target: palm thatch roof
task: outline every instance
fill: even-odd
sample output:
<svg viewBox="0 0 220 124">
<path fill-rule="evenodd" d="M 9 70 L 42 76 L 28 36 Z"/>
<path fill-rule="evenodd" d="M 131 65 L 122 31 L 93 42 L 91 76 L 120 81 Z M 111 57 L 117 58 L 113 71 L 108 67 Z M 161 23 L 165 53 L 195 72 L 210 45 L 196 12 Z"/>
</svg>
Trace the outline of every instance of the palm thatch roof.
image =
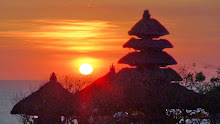
<svg viewBox="0 0 220 124">
<path fill-rule="evenodd" d="M 116 75 L 115 71 L 110 71 L 110 72 L 105 75 L 106 76 L 101 77 L 86 87 L 76 94 L 78 99 L 77 98 L 77 103 L 82 106 L 78 108 L 80 112 L 81 111 L 82 112 L 81 115 L 91 115 L 94 110 L 95 109 L 99 109 L 99 114 L 114 114 L 117 105 L 121 105 L 122 104 L 117 104 L 121 101 L 119 100 L 121 97 L 119 92 L 121 91 L 113 82 L 114 78 L 115 80 Z"/>
<path fill-rule="evenodd" d="M 157 40 L 147 39 L 138 39 L 132 38 L 122 46 L 125 48 L 134 48 L 136 50 L 142 50 L 150 48 L 162 48 L 160 49 L 167 48 L 173 48 L 173 46 L 168 40 L 162 39 Z"/>
<path fill-rule="evenodd" d="M 91 114 L 95 109 L 98 110 L 99 114 L 111 114 L 115 113 L 119 111 L 123 111 L 130 112 L 136 110 L 141 111 L 148 115 L 145 117 L 151 119 L 157 119 L 160 115 L 162 109 L 162 111 L 168 108 L 177 108 L 181 109 L 183 108 L 194 109 L 198 107 L 197 100 L 198 94 L 192 91 L 187 90 L 186 88 L 178 84 L 174 84 L 170 83 L 172 76 L 170 79 L 165 79 L 166 76 L 169 78 L 170 75 L 165 73 L 175 73 L 169 70 L 173 69 L 165 69 L 160 71 L 164 73 L 162 75 L 156 76 L 156 70 L 155 73 L 151 73 L 151 71 L 145 73 L 143 72 L 138 72 L 138 70 L 134 68 L 132 69 L 126 68 L 111 76 L 110 77 L 110 73 L 102 77 L 95 81 L 84 89 L 80 91 L 78 95 L 80 104 L 84 105 L 81 110 L 88 110 L 87 112 Z M 163 77 L 164 80 L 158 79 L 159 77 Z M 190 103 L 196 103 L 193 105 Z M 154 74 L 154 79 L 152 74 Z M 179 81 L 181 78 L 179 76 Z"/>
<path fill-rule="evenodd" d="M 165 27 L 156 20 L 151 18 L 150 17 L 149 11 L 147 10 L 145 10 L 143 17 L 139 22 L 135 24 L 131 30 L 129 31 L 129 35 L 134 35 L 139 37 L 140 38 L 157 38 L 161 36 L 169 34 L 169 33 Z"/>
<path fill-rule="evenodd" d="M 203 99 L 202 94 L 197 93 L 192 90 L 190 90 L 185 87 L 180 85 L 181 84 L 175 83 L 171 83 L 167 86 L 166 87 L 166 93 L 165 91 L 166 98 L 169 102 L 169 104 L 167 104 L 167 109 L 185 109 L 194 110 L 202 107 L 202 101 Z"/>
<path fill-rule="evenodd" d="M 124 77 L 128 76 L 131 79 L 136 80 L 141 79 L 141 81 L 147 81 L 145 82 L 152 81 L 156 81 L 160 80 L 164 82 L 178 81 L 182 81 L 182 79 L 180 75 L 175 71 L 171 68 L 152 69 L 148 69 L 142 70 L 140 71 L 139 69 L 135 68 L 125 68 L 121 70 L 116 74 L 121 76 L 117 76 L 119 77 L 117 78 Z"/>
<path fill-rule="evenodd" d="M 204 107 L 206 110 L 207 111 L 211 113 L 220 113 L 220 86 L 217 87 L 212 90 L 208 92 L 204 95 Z"/>
<path fill-rule="evenodd" d="M 140 97 L 139 101 L 134 100 L 135 102 L 142 103 L 144 99 L 143 97 L 136 94 L 136 92 L 144 92 L 149 89 L 143 89 L 143 87 L 139 87 L 137 88 L 133 87 L 129 87 L 131 86 L 143 83 L 147 83 L 152 82 L 159 84 L 160 83 L 164 83 L 172 81 L 181 81 L 182 79 L 175 71 L 170 68 L 157 70 L 150 70 L 143 72 L 139 72 L 138 69 L 132 68 L 125 68 L 120 71 L 116 74 L 115 72 L 111 72 L 111 71 L 104 76 L 98 79 L 89 85 L 78 93 L 77 92 L 78 100 L 78 104 L 84 105 L 86 105 L 81 107 L 79 111 L 83 111 L 91 114 L 94 108 L 100 110 L 98 111 L 102 114 L 112 114 L 120 110 L 126 110 L 131 109 L 127 106 L 132 102 L 128 100 L 131 99 L 129 94 L 128 97 L 125 92 L 129 92 L 128 89 L 134 88 L 131 93 L 135 93 L 138 97 Z M 163 82 L 158 82 L 160 81 L 157 79 L 159 79 Z M 136 99 L 136 96 L 134 96 L 134 99 Z M 133 107 L 135 106 L 131 106 L 129 107 Z"/>
<path fill-rule="evenodd" d="M 123 69 L 117 73 L 117 84 L 122 86 L 124 87 L 123 92 L 125 95 L 128 102 L 129 100 L 129 105 L 127 106 L 133 107 L 142 106 L 142 109 L 150 109 L 160 107 L 168 109 L 168 108 L 179 109 L 184 109 L 182 108 L 191 109 L 195 109 L 201 106 L 201 99 L 200 95 L 196 93 L 193 91 L 189 90 L 185 87 L 180 85 L 177 83 L 169 83 L 176 78 L 177 79 L 181 80 L 181 78 L 177 73 L 175 78 L 174 76 L 176 75 L 170 75 L 172 73 L 176 73 L 171 71 L 171 69 L 167 69 L 161 70 L 157 72 L 152 70 L 144 73 L 145 72 L 139 72 L 139 74 L 137 69 Z M 166 74 L 166 73 L 170 73 L 170 74 Z"/>
<path fill-rule="evenodd" d="M 59 82 L 57 82 L 55 74 L 53 73 L 51 76 L 50 82 L 47 83 L 41 87 L 40 88 L 40 89 L 28 96 L 16 104 L 13 108 L 11 112 L 11 114 L 23 114 L 30 115 L 49 116 L 54 116 L 52 115 L 58 116 L 62 116 L 60 115 L 66 116 L 73 115 L 74 112 L 75 114 L 75 103 L 73 102 L 75 98 L 73 97 L 76 97 L 67 90 L 66 89 L 65 90 Z"/>
<path fill-rule="evenodd" d="M 118 62 L 119 63 L 125 64 L 129 64 L 130 66 L 145 65 L 150 64 L 159 65 L 163 67 L 167 66 L 165 65 L 170 65 L 177 64 L 177 63 L 174 58 L 165 52 L 150 53 L 148 52 L 132 52 L 130 53 L 129 53 L 120 59 Z"/>
</svg>

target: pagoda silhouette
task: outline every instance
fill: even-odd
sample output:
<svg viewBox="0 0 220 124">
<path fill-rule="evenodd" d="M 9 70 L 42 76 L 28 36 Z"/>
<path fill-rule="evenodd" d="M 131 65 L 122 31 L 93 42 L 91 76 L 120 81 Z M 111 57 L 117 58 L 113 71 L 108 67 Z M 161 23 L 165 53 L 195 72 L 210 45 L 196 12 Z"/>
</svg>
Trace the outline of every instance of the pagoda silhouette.
<svg viewBox="0 0 220 124">
<path fill-rule="evenodd" d="M 169 33 L 165 27 L 156 20 L 151 18 L 148 10 L 144 10 L 143 18 L 136 24 L 134 26 L 129 32 L 129 35 L 133 35 L 139 37 L 137 38 L 132 38 L 122 46 L 125 48 L 132 48 L 137 51 L 129 53 L 118 61 L 118 63 L 125 64 L 127 64 L 131 66 L 135 66 L 137 68 L 138 72 L 146 73 L 152 75 L 147 78 L 151 78 L 155 76 L 157 80 L 160 79 L 164 79 L 170 82 L 171 81 L 179 81 L 183 79 L 175 72 L 175 71 L 170 68 L 163 68 L 163 69 L 160 67 L 165 67 L 168 65 L 173 65 L 178 63 L 173 59 L 174 58 L 162 50 L 165 48 L 173 48 L 172 44 L 167 40 L 165 39 L 159 39 L 159 37 L 169 34 Z M 158 76 L 164 76 L 159 78 L 158 77 Z"/>
<path fill-rule="evenodd" d="M 150 17 L 149 10 L 145 10 L 142 19 L 134 25 L 128 34 L 136 37 L 133 37 L 122 46 L 125 48 L 131 48 L 135 50 L 134 52 L 130 52 L 119 60 L 118 63 L 123 64 L 127 64 L 131 66 L 130 68 L 125 68 L 121 70 L 117 73 L 117 83 L 122 85 L 124 87 L 125 99 L 130 102 L 126 104 L 126 107 L 131 108 L 135 110 L 143 112 L 146 116 L 145 121 L 148 123 L 161 123 L 165 122 L 166 118 L 166 109 L 180 109 L 184 110 L 189 109 L 195 109 L 199 107 L 200 95 L 182 86 L 177 83 L 172 83 L 172 81 L 182 81 L 181 76 L 175 71 L 171 68 L 167 67 L 169 65 L 173 65 L 177 64 L 176 60 L 162 49 L 167 48 L 173 48 L 173 46 L 168 40 L 159 38 L 162 36 L 170 34 L 165 27 L 155 19 Z"/>
</svg>

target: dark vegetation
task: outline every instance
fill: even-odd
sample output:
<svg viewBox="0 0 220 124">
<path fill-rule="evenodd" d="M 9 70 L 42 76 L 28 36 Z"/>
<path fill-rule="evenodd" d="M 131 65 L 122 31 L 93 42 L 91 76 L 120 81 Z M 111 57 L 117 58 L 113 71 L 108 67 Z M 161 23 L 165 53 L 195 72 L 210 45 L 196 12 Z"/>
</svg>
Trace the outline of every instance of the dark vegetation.
<svg viewBox="0 0 220 124">
<path fill-rule="evenodd" d="M 219 66 L 216 70 L 216 76 L 209 79 L 207 79 L 203 72 L 197 72 L 195 68 L 196 68 L 196 64 L 194 63 L 193 62 L 192 66 L 187 66 L 189 67 L 184 66 L 177 68 L 179 74 L 183 77 L 183 81 L 173 82 L 174 83 L 178 83 L 190 90 L 192 90 L 205 96 L 206 96 L 218 88 L 219 88 L 220 84 L 220 68 Z M 182 110 L 178 109 L 174 110 L 175 109 L 169 110 L 168 111 L 168 115 L 172 114 L 172 117 L 175 117 L 178 121 L 183 120 L 181 121 L 185 121 L 184 119 L 188 119 L 188 123 L 200 123 L 205 121 L 202 119 L 207 119 L 206 123 L 212 123 L 210 122 L 214 120 L 210 120 L 211 118 L 209 113 L 203 108 L 199 108 L 195 110 L 187 110 L 186 113 L 183 113 Z M 218 121 L 214 123 L 216 123 L 220 121 L 218 116 Z M 212 100 L 208 102 L 215 102 Z M 206 103 L 199 103 L 204 105 Z M 202 102 L 207 102 L 207 100 L 206 100 Z M 219 95 L 216 95 L 217 98 Z M 219 98 L 216 99 L 220 100 L 219 99 Z M 185 114 L 185 118 L 184 117 Z"/>
</svg>

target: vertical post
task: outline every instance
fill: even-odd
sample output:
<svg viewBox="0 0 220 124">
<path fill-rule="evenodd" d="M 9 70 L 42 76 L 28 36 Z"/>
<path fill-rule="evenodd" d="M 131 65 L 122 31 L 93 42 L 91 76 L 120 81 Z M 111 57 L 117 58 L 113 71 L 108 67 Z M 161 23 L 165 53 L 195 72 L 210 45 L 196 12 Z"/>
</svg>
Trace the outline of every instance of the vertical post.
<svg viewBox="0 0 220 124">
<path fill-rule="evenodd" d="M 182 109 L 183 117 L 183 124 L 186 124 L 186 116 L 187 112 L 186 114 L 186 109 Z"/>
</svg>

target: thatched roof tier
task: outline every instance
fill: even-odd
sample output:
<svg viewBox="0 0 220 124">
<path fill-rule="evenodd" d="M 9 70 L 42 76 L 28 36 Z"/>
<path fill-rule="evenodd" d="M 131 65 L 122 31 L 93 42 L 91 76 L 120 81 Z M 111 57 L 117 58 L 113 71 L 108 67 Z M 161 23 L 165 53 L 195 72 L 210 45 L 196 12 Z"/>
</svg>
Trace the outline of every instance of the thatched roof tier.
<svg viewBox="0 0 220 124">
<path fill-rule="evenodd" d="M 129 35 L 134 35 L 139 37 L 140 38 L 157 38 L 161 36 L 169 34 L 169 33 L 165 27 L 156 20 L 151 18 L 150 17 L 149 11 L 147 10 L 145 10 L 143 16 L 143 17 L 139 22 L 135 24 L 131 30 L 129 31 Z"/>
<path fill-rule="evenodd" d="M 175 83 L 170 83 L 166 88 L 165 97 L 166 95 L 166 100 L 170 101 L 169 102 L 169 104 L 167 104 L 167 109 L 187 109 L 194 110 L 198 108 L 201 108 L 202 106 L 203 99 L 202 98 L 202 94 L 199 94 L 195 92 L 192 90 L 190 90 L 185 87 L 180 85 L 181 84 Z"/>
<path fill-rule="evenodd" d="M 212 90 L 211 90 L 204 95 L 204 105 L 203 105 L 206 110 L 207 111 L 211 113 L 220 113 L 220 86 L 217 87 Z"/>
<path fill-rule="evenodd" d="M 129 53 L 120 59 L 118 62 L 119 63 L 125 64 L 129 64 L 131 66 L 142 66 L 147 65 L 145 66 L 152 65 L 158 65 L 162 67 L 164 67 L 168 65 L 172 65 L 177 64 L 177 63 L 174 58 L 165 52 L 150 53 L 148 52 L 132 52 L 130 53 Z"/>
<path fill-rule="evenodd" d="M 171 83 L 170 84 L 171 80 L 176 80 L 181 81 L 182 79 L 174 70 L 170 68 L 155 70 L 145 70 L 144 72 L 140 72 L 138 69 L 132 68 L 126 68 L 124 69 L 123 69 L 117 73 L 117 79 L 116 81 L 118 85 L 124 87 L 123 92 L 127 94 L 126 97 L 129 97 L 126 99 L 130 99 L 130 103 L 129 106 L 137 105 L 142 106 L 146 105 L 150 107 L 146 109 L 156 108 L 159 107 L 176 109 L 180 109 L 184 108 L 189 109 L 196 109 L 196 108 L 201 106 L 201 96 L 193 91 L 189 90 L 185 87 L 180 85 L 177 83 Z"/>
<path fill-rule="evenodd" d="M 162 39 L 157 40 L 149 39 L 138 39 L 132 38 L 122 46 L 125 48 L 134 48 L 136 50 L 142 50 L 150 48 L 161 48 L 159 49 L 168 48 L 173 48 L 173 46 L 168 40 Z"/>
<path fill-rule="evenodd" d="M 146 81 L 146 82 L 150 81 L 154 82 L 152 81 L 156 81 L 158 82 L 159 80 L 165 82 L 178 81 L 182 81 L 182 79 L 180 75 L 175 71 L 171 68 L 155 69 L 150 69 L 142 70 L 140 71 L 139 69 L 135 68 L 125 68 L 121 70 L 117 73 L 118 77 L 118 78 L 127 76 L 130 78 L 132 78 L 136 80 L 142 79 L 140 80 L 142 81 Z M 123 83 L 123 82 L 124 81 L 120 82 Z"/>
<path fill-rule="evenodd" d="M 162 84 L 152 83 L 151 82 L 143 84 L 136 82 L 135 85 L 130 84 L 130 86 L 125 89 L 124 90 L 125 96 L 127 97 L 127 101 L 129 101 L 128 105 L 132 108 L 139 108 L 136 106 L 140 106 L 143 107 L 143 111 L 150 110 L 158 109 L 158 107 L 160 107 L 166 109 L 189 109 L 193 110 L 198 108 L 202 106 L 201 101 L 202 101 L 200 96 L 202 96 L 200 94 L 196 93 L 185 88 L 185 87 L 178 84 L 166 83 Z M 136 88 L 134 88 L 130 87 L 132 86 Z"/>
<path fill-rule="evenodd" d="M 11 114 L 24 114 L 29 115 L 48 116 L 54 116 L 52 115 L 59 116 L 63 115 L 66 116 L 73 115 L 74 112 L 75 114 L 75 103 L 73 102 L 75 98 L 75 96 L 68 91 L 69 90 L 64 89 L 60 83 L 56 81 L 56 78 L 54 72 L 51 77 L 51 78 L 50 82 L 47 83 L 41 87 L 40 88 L 40 89 L 30 95 L 19 102 L 14 106 L 11 112 Z"/>
</svg>

